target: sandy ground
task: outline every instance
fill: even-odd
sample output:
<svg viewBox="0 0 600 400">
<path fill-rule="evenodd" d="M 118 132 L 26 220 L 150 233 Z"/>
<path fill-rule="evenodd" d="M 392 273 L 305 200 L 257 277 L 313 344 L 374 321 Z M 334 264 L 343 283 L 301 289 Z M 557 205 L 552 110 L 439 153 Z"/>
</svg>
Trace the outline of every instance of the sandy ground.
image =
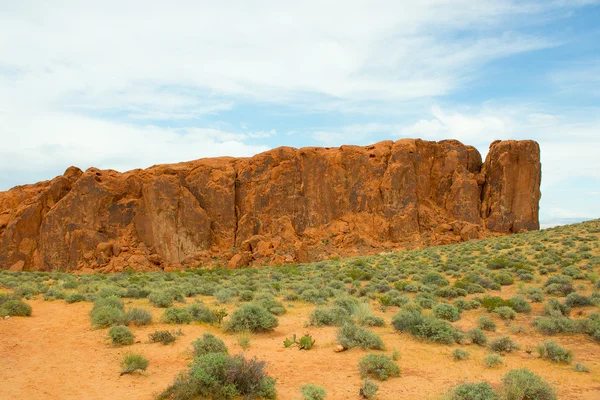
<svg viewBox="0 0 600 400">
<path fill-rule="evenodd" d="M 91 330 L 89 319 L 90 303 L 67 304 L 62 301 L 48 302 L 32 300 L 33 313 L 31 317 L 16 317 L 0 321 L 0 399 L 150 399 L 169 385 L 178 373 L 186 368 L 191 359 L 191 342 L 208 330 L 223 339 L 233 354 L 243 351 L 234 335 L 224 334 L 218 328 L 202 324 L 176 326 L 153 323 L 150 327 L 132 328 L 139 343 L 121 348 L 110 347 L 104 340 L 107 329 Z M 571 365 L 559 365 L 535 358 L 535 350 L 531 356 L 524 350 L 531 349 L 547 338 L 531 330 L 528 322 L 532 317 L 519 315 L 514 324 L 525 326 L 528 331 L 512 336 L 523 350 L 504 356 L 505 364 L 498 368 L 488 369 L 482 360 L 489 353 L 486 349 L 475 345 L 460 346 L 470 352 L 470 359 L 462 361 L 452 361 L 451 352 L 456 347 L 424 343 L 407 335 L 395 333 L 389 323 L 396 308 L 380 313 L 389 325 L 373 329 L 380 334 L 387 346 L 386 354 L 397 348 L 400 352 L 401 377 L 379 383 L 378 399 L 436 399 L 457 383 L 486 380 L 498 388 L 502 376 L 511 369 L 527 367 L 556 386 L 560 399 L 600 399 L 600 346 L 584 335 L 552 337 L 560 344 L 574 351 L 575 361 L 590 367 L 591 373 L 575 373 Z M 301 399 L 299 386 L 309 383 L 325 386 L 329 399 L 359 399 L 359 389 L 362 382 L 357 369 L 358 360 L 368 352 L 357 348 L 334 354 L 336 328 L 303 327 L 313 306 L 296 302 L 280 320 L 280 326 L 272 333 L 252 336 L 251 347 L 244 353 L 268 361 L 268 372 L 277 379 L 279 399 Z M 120 361 L 125 352 L 139 352 L 151 361 L 147 373 L 119 376 Z M 180 327 L 184 333 L 175 344 L 167 346 L 147 343 L 147 334 L 157 329 L 171 329 Z M 283 339 L 294 334 L 311 333 L 316 340 L 316 346 L 308 352 L 282 346 Z M 454 325 L 465 329 L 474 328 L 477 319 L 485 311 L 477 310 L 463 313 L 463 318 Z M 512 332 L 494 315 L 499 332 L 488 334 L 490 339 Z M 145 299 L 128 305 L 144 306 L 152 310 L 155 320 L 159 320 L 162 310 L 150 307 Z"/>
</svg>

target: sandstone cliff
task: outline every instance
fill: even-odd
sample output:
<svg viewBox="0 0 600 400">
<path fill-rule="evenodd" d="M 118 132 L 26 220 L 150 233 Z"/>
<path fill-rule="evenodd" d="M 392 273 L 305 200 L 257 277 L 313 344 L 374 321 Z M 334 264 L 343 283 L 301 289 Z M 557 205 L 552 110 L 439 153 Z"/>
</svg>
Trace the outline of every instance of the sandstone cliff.
<svg viewBox="0 0 600 400">
<path fill-rule="evenodd" d="M 319 260 L 338 255 L 366 254 L 388 250 L 447 243 L 538 228 L 540 169 L 539 147 L 534 141 L 499 141 L 492 143 L 484 164 L 477 149 L 454 140 L 435 142 L 406 139 L 394 142 L 387 141 L 364 147 L 346 145 L 339 148 L 279 148 L 248 158 L 225 158 L 206 159 L 121 173 L 111 170 L 88 169 L 85 173 L 74 167 L 50 181 L 16 187 L 0 194 L 0 268 L 16 270 L 73 270 L 115 272 L 130 266 L 137 270 L 170 269 L 188 266 L 221 264 L 233 267 Z"/>
</svg>

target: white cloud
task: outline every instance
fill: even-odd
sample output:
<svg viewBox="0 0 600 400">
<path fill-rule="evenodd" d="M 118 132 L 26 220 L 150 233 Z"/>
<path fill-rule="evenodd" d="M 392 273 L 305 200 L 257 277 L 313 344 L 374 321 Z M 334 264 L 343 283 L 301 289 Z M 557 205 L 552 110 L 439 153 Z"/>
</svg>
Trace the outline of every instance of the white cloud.
<svg viewBox="0 0 600 400">
<path fill-rule="evenodd" d="M 247 145 L 244 140 L 256 134 L 252 132 L 240 134 L 211 129 L 188 128 L 184 129 L 163 128 L 151 125 L 140 126 L 66 114 L 49 113 L 34 115 L 32 119 L 25 116 L 0 114 L 0 124 L 10 138 L 10 145 L 0 149 L 0 171 L 16 171 L 24 176 L 47 179 L 63 172 L 69 165 L 76 165 L 84 169 L 91 167 L 107 168 L 124 171 L 136 168 L 142 168 L 161 163 L 173 163 L 206 157 L 227 156 L 249 156 L 268 149 L 265 145 Z M 0 190 L 6 189 L 14 182 L 10 176 L 0 177 Z M 261 136 L 266 133 L 259 132 L 255 135 Z"/>
</svg>

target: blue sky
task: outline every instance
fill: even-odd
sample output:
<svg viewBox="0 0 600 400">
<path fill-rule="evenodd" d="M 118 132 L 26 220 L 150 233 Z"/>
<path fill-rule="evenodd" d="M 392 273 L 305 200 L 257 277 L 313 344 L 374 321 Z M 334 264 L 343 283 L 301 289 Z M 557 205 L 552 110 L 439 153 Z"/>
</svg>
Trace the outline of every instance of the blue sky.
<svg viewBox="0 0 600 400">
<path fill-rule="evenodd" d="M 495 1 L 453 0 L 411 1 L 226 1 L 216 2 L 108 1 L 100 2 L 58 1 L 50 3 L 0 0 L 0 169 L 0 190 L 54 177 L 71 165 L 128 170 L 158 164 L 222 155 L 247 156 L 278 146 L 337 146 L 343 144 L 367 144 L 383 140 L 416 137 L 431 140 L 454 138 L 477 147 L 485 157 L 489 143 L 497 139 L 536 139 L 541 145 L 543 170 L 540 218 L 544 226 L 600 217 L 600 19 L 600 0 Z"/>
</svg>

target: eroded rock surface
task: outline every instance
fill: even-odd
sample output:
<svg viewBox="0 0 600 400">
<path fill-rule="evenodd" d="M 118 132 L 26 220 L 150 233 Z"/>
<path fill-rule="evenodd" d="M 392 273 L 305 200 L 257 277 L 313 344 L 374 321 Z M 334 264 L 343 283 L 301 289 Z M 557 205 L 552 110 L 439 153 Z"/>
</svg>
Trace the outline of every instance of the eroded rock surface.
<svg viewBox="0 0 600 400">
<path fill-rule="evenodd" d="M 154 167 L 122 173 L 91 168 L 84 172 L 74 167 L 50 181 L 16 187 L 0 194 L 0 268 L 16 270 L 66 270 L 117 272 L 129 267 L 139 270 L 174 269 L 189 266 L 221 264 L 235 269 L 240 266 L 315 261 L 339 255 L 347 256 L 454 242 L 539 228 L 538 215 L 541 169 L 538 143 L 531 141 L 499 141 L 492 143 L 484 164 L 477 149 L 454 140 L 432 142 L 415 139 L 385 141 L 369 146 L 343 146 L 339 148 L 277 148 L 250 158 L 214 158 Z"/>
</svg>

